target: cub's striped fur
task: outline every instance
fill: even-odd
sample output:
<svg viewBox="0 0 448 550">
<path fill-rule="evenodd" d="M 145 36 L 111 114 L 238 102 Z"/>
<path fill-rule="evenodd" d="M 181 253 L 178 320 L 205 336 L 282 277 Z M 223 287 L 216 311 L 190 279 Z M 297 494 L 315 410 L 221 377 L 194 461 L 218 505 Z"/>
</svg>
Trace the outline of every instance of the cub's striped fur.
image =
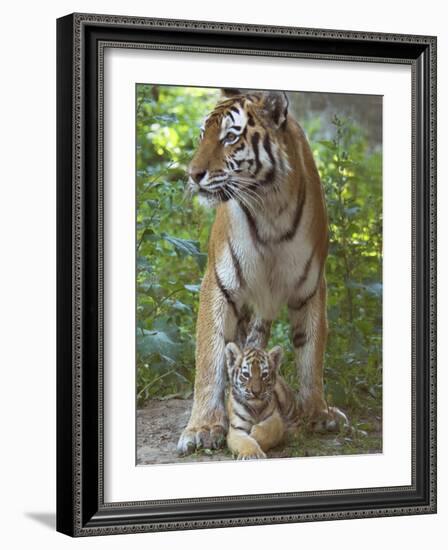
<svg viewBox="0 0 448 550">
<path fill-rule="evenodd" d="M 296 399 L 294 393 L 278 372 L 282 356 L 282 350 L 278 345 L 269 352 L 257 347 L 246 348 L 243 353 L 235 343 L 229 343 L 225 349 L 229 382 L 229 394 L 227 404 L 229 423 L 229 429 L 227 437 L 228 447 L 238 459 L 265 458 L 268 450 L 282 442 L 287 432 L 297 429 L 300 421 Z"/>
<path fill-rule="evenodd" d="M 271 325 L 284 305 L 288 306 L 292 340 L 296 353 L 300 384 L 299 395 L 301 412 L 309 418 L 322 418 L 330 425 L 342 418 L 338 409 L 328 409 L 324 396 L 323 361 L 327 332 L 325 266 L 328 244 L 328 224 L 323 190 L 310 148 L 302 129 L 288 110 L 287 96 L 282 92 L 238 93 L 220 102 L 205 120 L 201 141 L 189 167 L 189 187 L 206 204 L 216 206 L 216 216 L 210 235 L 208 261 L 200 292 L 196 345 L 196 372 L 194 401 L 190 419 L 179 440 L 178 449 L 180 453 L 190 452 L 199 447 L 214 448 L 224 444 L 228 423 L 224 401 L 225 379 L 225 347 L 227 342 L 245 343 L 251 319 L 261 348 L 266 346 Z"/>
</svg>

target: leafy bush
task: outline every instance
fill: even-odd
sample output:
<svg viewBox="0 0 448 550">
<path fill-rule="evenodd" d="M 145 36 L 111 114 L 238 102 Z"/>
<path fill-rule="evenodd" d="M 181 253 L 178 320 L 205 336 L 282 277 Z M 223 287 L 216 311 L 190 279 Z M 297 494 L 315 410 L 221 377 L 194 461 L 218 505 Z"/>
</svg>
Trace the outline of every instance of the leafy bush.
<svg viewBox="0 0 448 550">
<path fill-rule="evenodd" d="M 190 392 L 194 378 L 194 338 L 200 281 L 206 262 L 206 246 L 212 214 L 185 200 L 184 192 L 186 168 L 197 143 L 200 124 L 205 113 L 215 105 L 217 96 L 216 92 L 194 88 L 181 88 L 140 85 L 137 92 L 137 333 L 137 393 L 139 405 L 153 395 L 163 396 L 171 393 L 185 395 Z"/>
<path fill-rule="evenodd" d="M 362 129 L 353 123 L 335 115 L 332 120 L 335 136 L 333 140 L 311 141 L 319 172 L 324 186 L 330 225 L 330 246 L 326 269 L 328 300 L 329 336 L 326 357 L 326 379 L 328 400 L 342 407 L 360 409 L 370 406 L 376 409 L 381 408 L 382 382 L 382 157 L 381 151 L 370 151 Z"/>
<path fill-rule="evenodd" d="M 206 261 L 207 241 L 214 213 L 198 206 L 196 201 L 184 198 L 187 166 L 195 150 L 202 119 L 214 106 L 218 97 L 217 90 L 138 85 L 137 92 L 137 394 L 140 407 L 150 397 L 191 396 L 194 379 L 194 347 L 199 288 Z M 323 128 L 317 115 L 301 122 L 308 135 L 325 190 L 330 223 L 330 251 L 326 269 L 328 292 L 329 337 L 326 355 L 325 377 L 328 400 L 361 417 L 372 411 L 378 413 L 382 402 L 381 349 L 382 343 L 382 196 L 381 191 L 382 153 L 368 145 L 365 130 L 352 121 L 334 115 L 331 128 Z M 271 344 L 280 343 L 286 351 L 283 372 L 291 385 L 298 387 L 286 314 L 284 310 L 272 329 Z"/>
</svg>

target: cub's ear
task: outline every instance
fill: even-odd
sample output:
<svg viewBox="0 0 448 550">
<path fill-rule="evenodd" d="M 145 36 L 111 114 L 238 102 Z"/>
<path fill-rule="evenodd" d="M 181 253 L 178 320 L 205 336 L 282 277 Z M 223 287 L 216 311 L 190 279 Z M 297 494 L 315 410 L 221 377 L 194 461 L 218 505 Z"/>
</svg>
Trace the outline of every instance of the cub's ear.
<svg viewBox="0 0 448 550">
<path fill-rule="evenodd" d="M 281 347 L 279 346 L 275 346 L 269 353 L 269 359 L 272 366 L 273 366 L 274 370 L 278 370 L 281 364 L 281 363 L 283 356 L 283 351 Z"/>
<path fill-rule="evenodd" d="M 279 91 L 273 91 L 271 92 L 265 92 L 263 96 L 262 111 L 265 116 L 271 120 L 277 128 L 281 127 L 285 122 L 287 117 L 289 101 L 285 92 Z"/>
<path fill-rule="evenodd" d="M 221 97 L 224 98 L 229 98 L 229 99 L 235 96 L 242 95 L 244 92 L 242 90 L 234 88 L 221 88 Z"/>
<path fill-rule="evenodd" d="M 242 354 L 237 344 L 232 342 L 227 344 L 225 350 L 225 354 L 227 366 L 229 377 L 236 366 L 241 362 L 242 358 Z"/>
</svg>

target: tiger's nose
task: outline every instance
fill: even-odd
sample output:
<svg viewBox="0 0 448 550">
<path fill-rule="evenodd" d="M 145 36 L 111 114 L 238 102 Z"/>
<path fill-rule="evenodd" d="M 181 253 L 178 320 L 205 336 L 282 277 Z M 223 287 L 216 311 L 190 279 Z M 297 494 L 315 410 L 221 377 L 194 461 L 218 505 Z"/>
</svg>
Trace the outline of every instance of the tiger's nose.
<svg viewBox="0 0 448 550">
<path fill-rule="evenodd" d="M 200 185 L 199 184 L 206 174 L 206 171 L 205 171 L 201 169 L 193 168 L 191 169 L 190 170 L 190 176 L 196 184 Z"/>
</svg>

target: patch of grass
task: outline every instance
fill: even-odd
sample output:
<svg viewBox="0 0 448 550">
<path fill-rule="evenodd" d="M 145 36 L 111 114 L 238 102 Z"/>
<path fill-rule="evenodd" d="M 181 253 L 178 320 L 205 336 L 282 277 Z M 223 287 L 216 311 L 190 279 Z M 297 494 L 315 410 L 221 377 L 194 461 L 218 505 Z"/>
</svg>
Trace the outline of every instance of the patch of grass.
<svg viewBox="0 0 448 550">
<path fill-rule="evenodd" d="M 302 457 L 325 456 L 367 454 L 382 453 L 382 437 L 381 426 L 375 425 L 373 423 L 364 421 L 353 424 L 351 428 L 343 432 L 331 434 L 324 434 L 312 432 L 306 429 L 302 429 L 297 436 L 291 438 L 283 448 L 274 450 L 270 455 L 274 457 Z"/>
</svg>

